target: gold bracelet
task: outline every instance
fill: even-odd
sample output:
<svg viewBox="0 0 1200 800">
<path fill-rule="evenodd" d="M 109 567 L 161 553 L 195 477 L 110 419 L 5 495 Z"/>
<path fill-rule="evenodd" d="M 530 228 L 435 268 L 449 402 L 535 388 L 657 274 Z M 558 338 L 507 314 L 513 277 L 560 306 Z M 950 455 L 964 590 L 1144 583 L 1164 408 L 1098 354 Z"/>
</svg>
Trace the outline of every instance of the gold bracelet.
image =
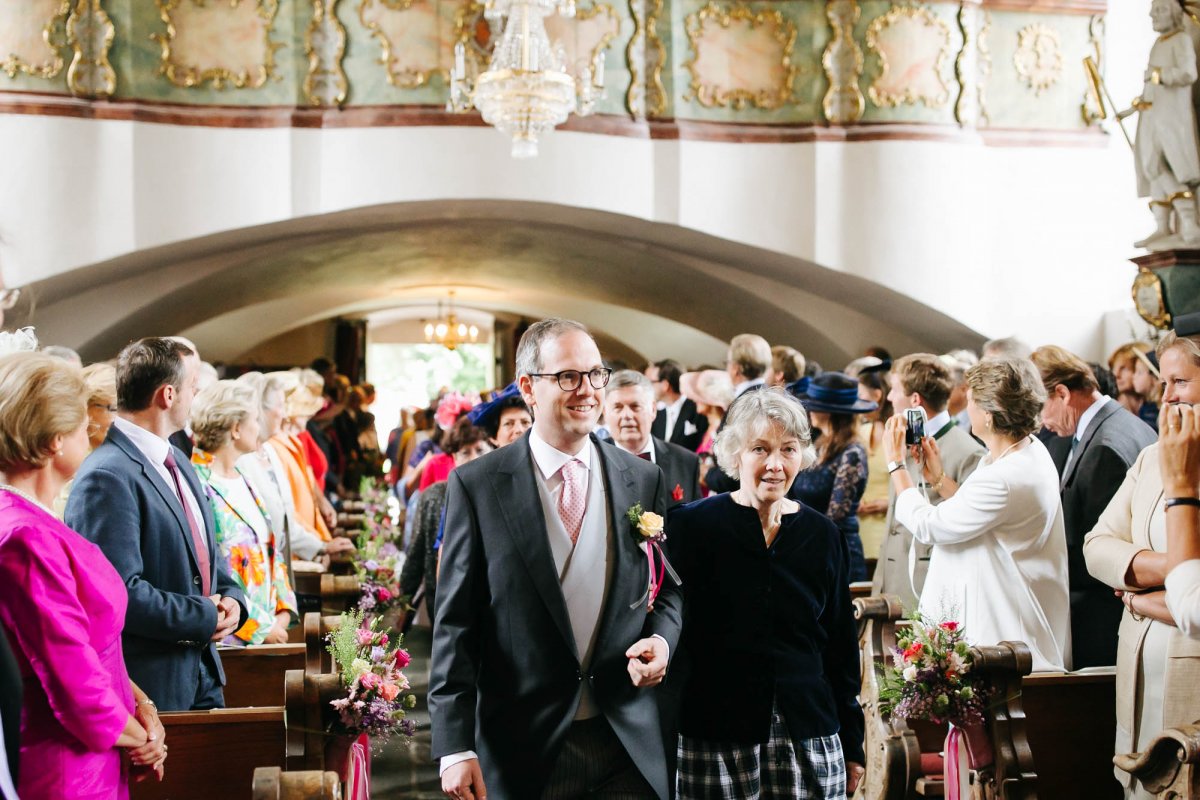
<svg viewBox="0 0 1200 800">
<path fill-rule="evenodd" d="M 1129 602 L 1127 607 L 1132 618 L 1136 622 L 1144 621 L 1146 617 L 1137 613 L 1133 607 L 1133 598 L 1137 596 L 1135 593 L 1131 593 Z"/>
<path fill-rule="evenodd" d="M 931 484 L 931 488 L 936 492 L 940 494 L 942 486 L 947 475 L 943 472 L 935 482 Z"/>
</svg>

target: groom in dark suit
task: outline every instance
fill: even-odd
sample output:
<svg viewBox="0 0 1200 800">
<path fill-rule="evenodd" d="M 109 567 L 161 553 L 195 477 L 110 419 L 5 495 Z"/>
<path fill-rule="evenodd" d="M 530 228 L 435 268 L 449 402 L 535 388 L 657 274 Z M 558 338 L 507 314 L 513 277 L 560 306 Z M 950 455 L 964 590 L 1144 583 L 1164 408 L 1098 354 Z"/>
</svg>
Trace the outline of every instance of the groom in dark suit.
<svg viewBox="0 0 1200 800">
<path fill-rule="evenodd" d="M 237 630 L 246 614 L 242 592 L 235 586 L 215 541 L 212 511 L 187 456 L 167 441 L 170 435 L 183 429 L 190 415 L 199 361 L 191 347 L 169 338 L 146 338 L 128 345 L 119 355 L 116 372 L 118 415 L 104 442 L 86 460 L 77 473 L 65 512 L 65 523 L 99 546 L 121 575 L 130 593 L 122 641 L 127 671 L 162 712 L 223 707 L 224 675 L 214 643 Z"/>
<path fill-rule="evenodd" d="M 1043 424 L 1059 437 L 1047 445 L 1060 475 L 1060 487 L 1068 554 L 1073 669 L 1116 664 L 1118 631 L 1124 607 L 1111 588 L 1090 575 L 1083 556 L 1083 541 L 1125 479 L 1125 475 L 1142 450 L 1158 439 L 1152 428 L 1110 398 L 1101 393 L 1091 368 L 1081 359 L 1059 346 L 1040 346 L 1031 357 L 1039 370 L 1048 396 L 1043 411 Z"/>
<path fill-rule="evenodd" d="M 681 628 L 681 594 L 669 581 L 648 612 L 646 558 L 625 515 L 637 503 L 647 512 L 664 513 L 669 495 L 662 474 L 653 464 L 598 442 L 593 435 L 609 376 L 595 343 L 582 324 L 551 318 L 530 326 L 517 348 L 518 387 L 535 418 L 524 439 L 455 470 L 450 477 L 435 624 L 429 702 L 432 724 L 432 755 L 441 761 L 443 792 L 461 800 L 557 800 L 569 798 L 667 798 L 668 775 L 655 687 L 662 681 Z"/>
</svg>

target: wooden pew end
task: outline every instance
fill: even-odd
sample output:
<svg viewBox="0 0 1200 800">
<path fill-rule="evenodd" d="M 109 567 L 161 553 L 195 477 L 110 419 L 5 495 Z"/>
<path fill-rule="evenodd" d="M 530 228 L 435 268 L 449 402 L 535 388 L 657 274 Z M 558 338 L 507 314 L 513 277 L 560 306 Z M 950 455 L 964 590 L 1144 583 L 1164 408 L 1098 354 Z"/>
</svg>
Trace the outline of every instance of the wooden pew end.
<svg viewBox="0 0 1200 800">
<path fill-rule="evenodd" d="M 336 773 L 329 771 L 312 771 L 284 772 L 278 767 L 261 767 L 255 770 L 253 781 L 253 800 L 342 800 L 342 789 Z"/>
<path fill-rule="evenodd" d="M 1187 726 L 1164 730 L 1155 737 L 1146 751 L 1140 753 L 1120 754 L 1114 757 L 1114 765 L 1136 777 L 1148 791 L 1158 794 L 1177 786 L 1181 771 L 1186 774 L 1194 771 L 1200 759 L 1200 722 Z M 1183 786 L 1191 786 L 1192 780 L 1183 780 Z M 1191 793 L 1177 795 L 1181 797 L 1191 797 Z"/>
</svg>

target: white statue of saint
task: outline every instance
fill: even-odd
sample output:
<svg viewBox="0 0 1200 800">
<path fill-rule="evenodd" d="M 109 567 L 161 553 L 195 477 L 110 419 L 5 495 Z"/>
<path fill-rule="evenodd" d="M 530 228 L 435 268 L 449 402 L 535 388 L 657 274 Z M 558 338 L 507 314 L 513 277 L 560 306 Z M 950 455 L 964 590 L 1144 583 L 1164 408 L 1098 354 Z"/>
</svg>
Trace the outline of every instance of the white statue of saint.
<svg viewBox="0 0 1200 800">
<path fill-rule="evenodd" d="M 1152 0 L 1150 10 L 1153 29 L 1160 34 L 1151 49 L 1141 96 L 1133 101 L 1132 107 L 1118 113 L 1119 120 L 1139 112 L 1135 144 L 1135 162 L 1139 197 L 1149 197 L 1157 229 L 1134 246 L 1155 250 L 1200 245 L 1200 233 L 1194 189 L 1200 182 L 1200 142 L 1197 137 L 1196 109 L 1193 98 L 1193 86 L 1198 78 L 1196 45 L 1185 26 L 1185 11 L 1177 0 Z"/>
</svg>

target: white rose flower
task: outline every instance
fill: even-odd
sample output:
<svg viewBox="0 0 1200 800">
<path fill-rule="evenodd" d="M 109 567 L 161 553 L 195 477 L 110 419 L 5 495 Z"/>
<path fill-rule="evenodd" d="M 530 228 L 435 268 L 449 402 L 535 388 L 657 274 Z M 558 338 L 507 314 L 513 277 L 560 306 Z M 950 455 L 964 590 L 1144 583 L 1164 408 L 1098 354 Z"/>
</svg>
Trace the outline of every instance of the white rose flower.
<svg viewBox="0 0 1200 800">
<path fill-rule="evenodd" d="M 917 677 L 918 668 L 914 665 L 909 665 L 902 673 L 905 680 L 909 682 L 915 682 Z"/>
</svg>

